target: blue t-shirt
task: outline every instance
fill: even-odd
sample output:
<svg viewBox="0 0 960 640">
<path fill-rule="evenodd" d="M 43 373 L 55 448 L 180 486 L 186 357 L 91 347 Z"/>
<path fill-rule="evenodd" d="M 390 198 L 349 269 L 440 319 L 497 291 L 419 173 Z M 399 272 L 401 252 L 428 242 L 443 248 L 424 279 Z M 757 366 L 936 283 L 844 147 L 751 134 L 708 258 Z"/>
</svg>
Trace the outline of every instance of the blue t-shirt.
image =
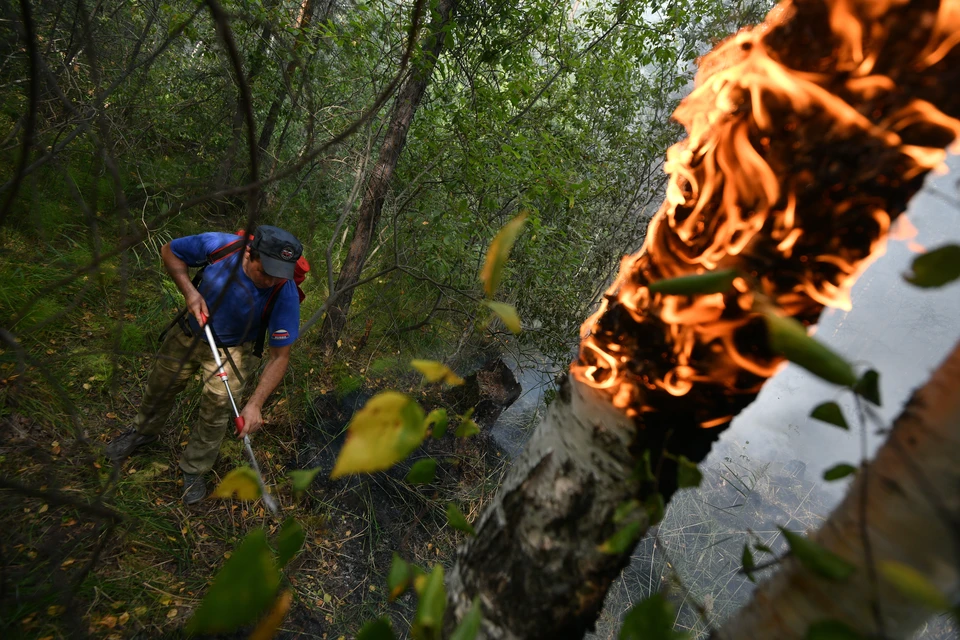
<svg viewBox="0 0 960 640">
<path fill-rule="evenodd" d="M 262 314 L 274 287 L 258 289 L 242 269 L 243 250 L 239 251 L 205 268 L 199 290 L 205 300 L 211 315 L 211 326 L 221 346 L 234 346 L 255 340 L 260 335 Z M 291 345 L 298 338 L 300 305 L 296 285 L 293 280 L 286 280 L 280 290 L 269 320 L 267 345 L 278 347 Z M 170 244 L 173 254 L 190 266 L 197 267 L 207 262 L 209 254 L 226 245 L 239 239 L 235 234 L 211 232 L 175 239 Z M 188 313 L 190 325 L 194 332 L 203 332 L 195 318 Z"/>
</svg>

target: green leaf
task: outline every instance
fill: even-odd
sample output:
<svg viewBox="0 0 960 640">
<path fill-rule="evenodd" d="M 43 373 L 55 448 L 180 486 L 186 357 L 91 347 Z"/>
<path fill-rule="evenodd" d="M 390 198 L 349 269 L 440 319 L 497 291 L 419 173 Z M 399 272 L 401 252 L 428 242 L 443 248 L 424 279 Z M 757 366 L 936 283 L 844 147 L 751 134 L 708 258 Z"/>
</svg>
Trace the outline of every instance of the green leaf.
<svg viewBox="0 0 960 640">
<path fill-rule="evenodd" d="M 623 554 L 631 548 L 639 538 L 641 533 L 641 522 L 630 522 L 616 532 L 599 546 L 598 549 L 601 553 L 613 555 Z"/>
<path fill-rule="evenodd" d="M 742 554 L 742 563 L 744 572 L 751 582 L 756 583 L 753 573 L 756 566 L 753 556 L 748 544 L 744 544 Z"/>
<path fill-rule="evenodd" d="M 431 411 L 426 418 L 426 425 L 429 430 L 432 426 L 432 438 L 439 439 L 445 435 L 448 424 L 448 417 L 447 410 L 443 408 L 438 408 Z"/>
<path fill-rule="evenodd" d="M 794 557 L 805 567 L 820 576 L 832 581 L 842 581 L 848 578 L 855 570 L 855 566 L 806 537 L 788 530 L 782 527 L 778 527 L 783 534 Z"/>
<path fill-rule="evenodd" d="M 484 266 L 481 275 L 485 292 L 488 298 L 493 298 L 494 294 L 499 286 L 502 277 L 502 273 L 510 252 L 520 232 L 527 217 L 525 210 L 508 223 L 497 233 L 488 250 Z"/>
<path fill-rule="evenodd" d="M 432 458 L 425 458 L 415 462 L 406 476 L 406 481 L 411 484 L 428 484 L 434 480 L 436 469 L 436 460 Z"/>
<path fill-rule="evenodd" d="M 649 496 L 645 502 L 645 506 L 649 517 L 649 526 L 653 526 L 659 523 L 663 518 L 665 514 L 665 503 L 662 494 L 657 493 Z"/>
<path fill-rule="evenodd" d="M 395 636 L 393 632 L 390 620 L 386 616 L 366 622 L 356 637 L 356 640 L 394 640 Z"/>
<path fill-rule="evenodd" d="M 771 555 L 775 555 L 774 554 L 773 550 L 768 546 L 764 544 L 760 543 L 755 543 L 754 548 L 758 551 L 763 552 Z"/>
<path fill-rule="evenodd" d="M 237 499 L 247 501 L 254 500 L 261 496 L 261 489 L 256 471 L 248 466 L 241 466 L 230 471 L 218 485 L 212 494 L 216 498 L 229 499 L 236 495 Z"/>
<path fill-rule="evenodd" d="M 834 402 L 828 402 L 820 404 L 810 414 L 812 418 L 849 430 L 849 427 L 838 404 Z"/>
<path fill-rule="evenodd" d="M 619 640 L 684 640 L 689 637 L 688 634 L 675 630 L 674 625 L 676 614 L 673 606 L 663 595 L 658 593 L 645 599 L 631 608 L 625 617 L 618 636 Z"/>
<path fill-rule="evenodd" d="M 454 503 L 447 503 L 446 512 L 447 519 L 450 525 L 459 530 L 467 533 L 470 535 L 475 535 L 475 528 L 469 523 L 464 515 Z"/>
<path fill-rule="evenodd" d="M 825 345 L 807 335 L 806 330 L 800 323 L 792 318 L 780 316 L 769 310 L 765 315 L 771 348 L 789 360 L 828 382 L 853 388 L 857 381 L 856 374 L 849 363 Z"/>
<path fill-rule="evenodd" d="M 703 477 L 697 465 L 682 455 L 676 457 L 677 465 L 677 474 L 678 488 L 684 488 L 699 487 Z"/>
<path fill-rule="evenodd" d="M 482 616 L 480 601 L 479 596 L 473 600 L 470 611 L 464 617 L 451 635 L 450 640 L 475 640 L 479 632 Z"/>
<path fill-rule="evenodd" d="M 427 360 L 418 360 L 416 359 L 411 361 L 411 366 L 421 372 L 428 382 L 443 382 L 452 386 L 458 386 L 464 384 L 465 381 L 461 378 L 447 366 L 439 362 Z"/>
<path fill-rule="evenodd" d="M 824 480 L 828 481 L 832 481 L 840 479 L 857 472 L 857 468 L 849 464 L 843 463 L 834 466 L 826 470 L 823 475 Z"/>
<path fill-rule="evenodd" d="M 522 332 L 522 327 L 521 321 L 514 307 L 509 304 L 491 301 L 485 301 L 484 304 L 490 308 L 502 321 L 507 328 L 509 330 L 516 335 Z"/>
<path fill-rule="evenodd" d="M 420 595 L 415 616 L 411 628 L 411 632 L 414 638 L 439 638 L 443 623 L 443 619 L 446 607 L 446 592 L 444 584 L 444 574 L 443 567 L 439 564 L 434 566 L 425 583 Z"/>
<path fill-rule="evenodd" d="M 656 478 L 652 472 L 651 457 L 650 449 L 646 449 L 643 453 L 639 464 L 635 473 L 639 480 L 646 482 L 656 482 Z"/>
<path fill-rule="evenodd" d="M 277 553 L 277 564 L 280 569 L 284 568 L 289 561 L 299 553 L 305 540 L 306 535 L 301 525 L 292 517 L 285 520 L 278 533 L 276 541 Z"/>
<path fill-rule="evenodd" d="M 936 611 L 947 611 L 950 607 L 950 602 L 942 592 L 924 575 L 919 571 L 908 565 L 894 561 L 884 561 L 879 563 L 879 569 L 883 578 L 908 598 L 921 605 Z"/>
<path fill-rule="evenodd" d="M 639 501 L 635 499 L 631 499 L 618 505 L 613 516 L 613 520 L 614 524 L 618 524 L 637 512 L 642 506 Z"/>
<path fill-rule="evenodd" d="M 211 587 L 187 625 L 187 633 L 192 635 L 200 633 L 225 633 L 254 622 L 272 603 L 279 586 L 280 575 L 268 544 L 265 530 L 257 529 L 246 536 L 217 574 Z"/>
<path fill-rule="evenodd" d="M 855 385 L 854 390 L 856 393 L 875 405 L 880 407 L 881 403 L 879 384 L 879 375 L 876 371 L 871 369 L 864 373 Z"/>
<path fill-rule="evenodd" d="M 347 439 L 339 454 L 330 478 L 335 478 L 350 474 L 385 470 L 402 460 L 421 444 L 426 434 L 426 427 L 423 411 L 417 403 L 404 394 L 387 390 L 376 395 L 355 415 L 348 426 Z"/>
<path fill-rule="evenodd" d="M 659 293 L 673 295 L 686 295 L 724 293 L 730 290 L 738 274 L 736 269 L 724 269 L 695 275 L 685 276 L 661 280 L 649 284 L 648 288 L 651 293 Z"/>
<path fill-rule="evenodd" d="M 290 476 L 292 484 L 292 488 L 295 493 L 299 494 L 307 490 L 317 474 L 321 472 L 321 467 L 316 467 L 312 469 L 290 471 L 288 475 Z"/>
<path fill-rule="evenodd" d="M 960 277 L 960 245 L 948 244 L 927 252 L 915 258 L 912 264 L 912 273 L 905 276 L 906 280 L 916 286 L 926 288 L 940 287 L 953 281 Z"/>
<path fill-rule="evenodd" d="M 805 636 L 805 640 L 862 640 L 863 637 L 847 625 L 837 620 L 828 620 L 815 623 L 810 626 Z"/>
<path fill-rule="evenodd" d="M 392 561 L 388 576 L 389 601 L 393 601 L 405 592 L 409 586 L 413 577 L 411 565 L 401 558 L 398 554 L 394 552 L 392 557 Z"/>
<path fill-rule="evenodd" d="M 455 436 L 464 438 L 476 435 L 480 433 L 480 429 L 476 422 L 469 418 L 465 417 L 458 426 L 455 432 Z"/>
</svg>

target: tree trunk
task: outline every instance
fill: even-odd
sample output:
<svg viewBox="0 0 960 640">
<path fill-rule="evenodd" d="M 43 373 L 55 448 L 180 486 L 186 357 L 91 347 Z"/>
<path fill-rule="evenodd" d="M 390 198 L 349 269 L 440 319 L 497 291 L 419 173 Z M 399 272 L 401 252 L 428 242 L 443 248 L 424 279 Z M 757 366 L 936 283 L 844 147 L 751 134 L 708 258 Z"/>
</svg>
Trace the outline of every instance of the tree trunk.
<svg viewBox="0 0 960 640">
<path fill-rule="evenodd" d="M 324 320 L 321 331 L 322 346 L 328 354 L 332 352 L 346 323 L 346 319 L 352 300 L 355 285 L 364 266 L 372 239 L 376 232 L 384 201 L 395 169 L 417 109 L 425 93 L 438 58 L 443 48 L 448 26 L 451 22 L 456 0 L 439 0 L 428 28 L 429 34 L 423 45 L 424 56 L 413 68 L 409 77 L 400 88 L 393 108 L 389 127 L 379 152 L 378 158 L 365 189 L 359 209 L 358 219 L 346 257 L 332 294 L 342 291 L 331 306 Z"/>
<path fill-rule="evenodd" d="M 881 577 L 872 579 L 877 567 L 892 561 L 910 566 L 921 573 L 952 603 L 960 596 L 960 533 L 957 528 L 960 521 L 960 421 L 960 342 L 927 383 L 912 396 L 873 462 L 862 469 L 843 501 L 812 539 L 857 567 L 849 579 L 839 582 L 819 578 L 792 558 L 786 559 L 777 574 L 759 586 L 751 601 L 720 629 L 716 637 L 726 639 L 754 638 L 803 639 L 812 623 L 837 619 L 865 637 L 907 638 L 931 613 Z M 870 544 L 865 549 L 864 528 Z M 876 621 L 882 615 L 882 633 Z"/>
<path fill-rule="evenodd" d="M 784 361 L 770 348 L 764 314 L 776 312 L 812 324 L 826 304 L 842 306 L 856 277 L 883 248 L 887 230 L 960 132 L 960 58 L 953 35 L 960 29 L 957 0 L 878 3 L 865 0 L 806 0 L 781 3 L 759 28 L 739 33 L 702 59 L 695 89 L 673 114 L 687 129 L 689 138 L 669 149 L 666 168 L 670 176 L 666 200 L 651 224 L 642 251 L 623 260 L 619 276 L 596 314 L 584 324 L 579 358 L 571 369 L 571 379 L 478 523 L 477 535 L 462 546 L 449 583 L 451 626 L 479 596 L 484 614 L 482 638 L 579 638 L 595 621 L 608 587 L 633 553 L 630 548 L 602 555 L 596 549 L 630 520 L 614 522 L 616 508 L 632 498 L 647 506 L 632 513 L 641 534 L 676 488 L 678 459 L 702 462 L 714 441 Z M 731 268 L 739 275 L 725 291 L 682 295 L 650 291 L 655 281 Z"/>
<path fill-rule="evenodd" d="M 298 33 L 293 46 L 294 58 L 287 63 L 283 76 L 286 81 L 279 85 L 261 130 L 258 142 L 259 165 L 265 168 L 266 152 L 270 145 L 279 117 L 280 111 L 287 95 L 289 88 L 293 86 L 293 75 L 299 61 L 296 56 L 306 37 L 305 30 L 310 26 L 315 8 L 315 0 L 303 0 L 297 24 Z M 265 175 L 270 171 L 264 171 Z"/>
</svg>

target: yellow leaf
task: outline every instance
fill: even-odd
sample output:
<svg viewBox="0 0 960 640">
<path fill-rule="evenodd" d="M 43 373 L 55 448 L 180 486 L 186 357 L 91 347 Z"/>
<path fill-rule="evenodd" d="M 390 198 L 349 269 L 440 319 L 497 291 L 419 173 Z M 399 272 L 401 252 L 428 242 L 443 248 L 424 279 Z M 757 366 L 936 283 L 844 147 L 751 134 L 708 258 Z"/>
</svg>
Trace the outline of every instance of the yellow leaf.
<svg viewBox="0 0 960 640">
<path fill-rule="evenodd" d="M 177 616 L 178 610 L 174 608 L 168 611 L 166 615 L 167 618 L 173 618 Z"/>
<path fill-rule="evenodd" d="M 355 415 L 348 426 L 347 439 L 339 455 L 330 477 L 337 478 L 348 474 L 378 471 L 388 469 L 411 453 L 424 439 L 426 432 L 423 409 L 407 395 L 393 391 L 387 391 L 376 395 Z"/>
<path fill-rule="evenodd" d="M 117 414 L 113 412 L 109 412 L 105 414 L 106 418 L 111 419 L 117 419 Z"/>
<path fill-rule="evenodd" d="M 38 513 L 44 513 L 48 510 L 49 506 L 47 504 L 43 504 L 38 511 Z"/>
<path fill-rule="evenodd" d="M 292 600 L 292 594 L 290 590 L 285 590 L 280 594 L 271 610 L 267 616 L 263 618 L 251 634 L 248 640 L 270 640 L 275 637 L 280 625 L 285 618 L 289 610 Z"/>
<path fill-rule="evenodd" d="M 124 613 L 120 615 L 118 621 L 120 625 L 124 625 L 129 621 L 130 615 L 129 613 L 125 612 Z"/>
<path fill-rule="evenodd" d="M 527 216 L 525 210 L 501 228 L 489 246 L 484 266 L 481 275 L 481 279 L 484 283 L 484 289 L 488 298 L 492 298 L 501 281 L 502 272 L 511 250 L 522 228 Z"/>
<path fill-rule="evenodd" d="M 427 360 L 420 360 L 416 359 L 411 361 L 411 365 L 420 372 L 423 373 L 428 382 L 439 382 L 441 381 L 453 386 L 463 385 L 465 381 L 454 373 L 449 367 L 439 362 Z"/>
<path fill-rule="evenodd" d="M 247 466 L 241 466 L 230 471 L 227 475 L 219 484 L 213 493 L 214 497 L 229 499 L 236 493 L 238 499 L 243 500 L 254 500 L 262 495 L 256 472 L 251 468 Z"/>
<path fill-rule="evenodd" d="M 504 303 L 490 301 L 486 301 L 485 304 L 501 319 L 504 324 L 512 333 L 517 334 L 521 333 L 521 321 L 514 307 Z"/>
</svg>

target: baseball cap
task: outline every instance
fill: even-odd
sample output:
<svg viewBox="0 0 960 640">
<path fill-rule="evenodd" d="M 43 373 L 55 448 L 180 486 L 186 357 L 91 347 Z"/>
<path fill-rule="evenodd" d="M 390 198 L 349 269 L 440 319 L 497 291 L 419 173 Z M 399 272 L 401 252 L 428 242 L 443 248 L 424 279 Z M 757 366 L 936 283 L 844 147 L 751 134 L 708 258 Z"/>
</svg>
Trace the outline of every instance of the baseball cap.
<svg viewBox="0 0 960 640">
<path fill-rule="evenodd" d="M 256 228 L 251 246 L 259 252 L 264 270 L 267 274 L 278 278 L 293 279 L 295 266 L 302 253 L 302 245 L 294 235 L 280 228 L 268 225 L 261 225 Z"/>
</svg>

